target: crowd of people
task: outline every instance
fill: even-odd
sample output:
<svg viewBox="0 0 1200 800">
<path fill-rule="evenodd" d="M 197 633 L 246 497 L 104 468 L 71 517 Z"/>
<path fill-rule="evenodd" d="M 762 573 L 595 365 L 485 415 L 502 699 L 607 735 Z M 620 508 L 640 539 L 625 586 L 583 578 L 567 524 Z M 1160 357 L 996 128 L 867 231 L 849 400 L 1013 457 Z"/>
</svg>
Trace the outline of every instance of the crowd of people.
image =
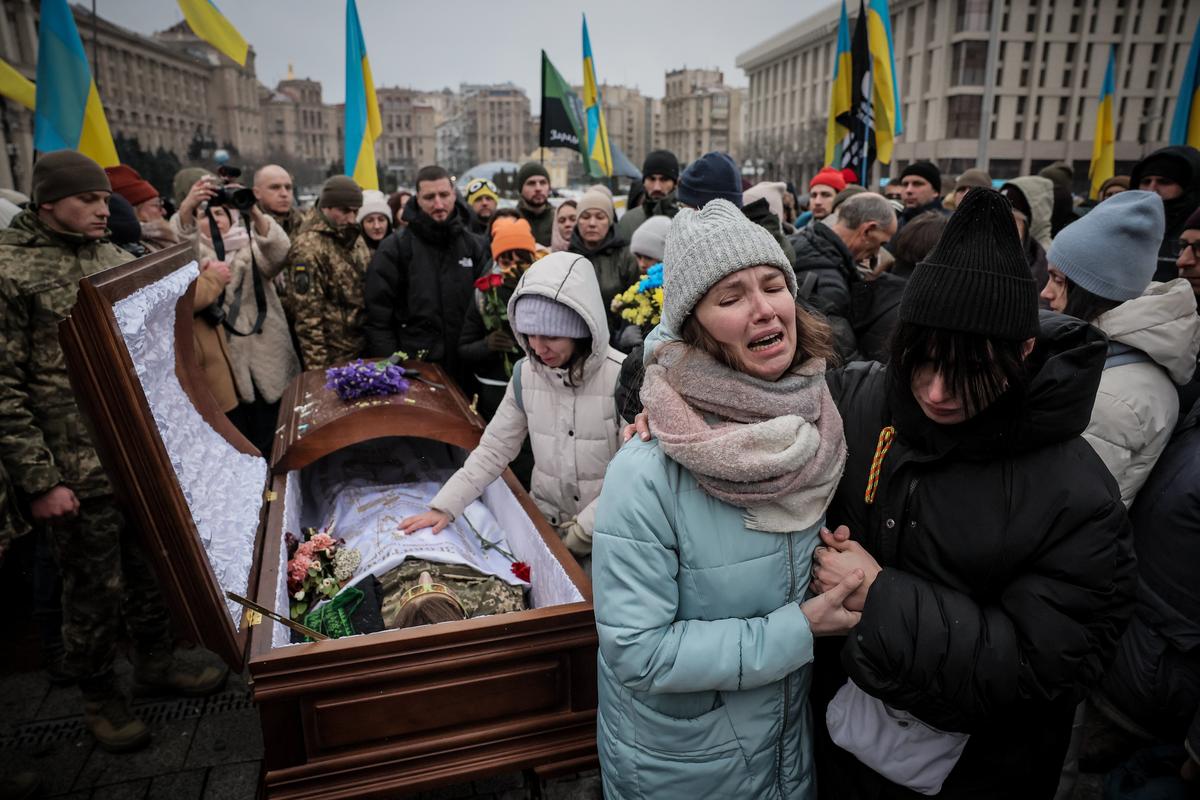
<svg viewBox="0 0 1200 800">
<path fill-rule="evenodd" d="M 0 230 L 0 554 L 34 529 L 35 595 L 48 672 L 83 689 L 85 723 L 101 747 L 119 752 L 144 746 L 151 732 L 131 711 L 113 668 L 118 640 L 130 638 L 135 681 L 163 692 L 197 696 L 220 690 L 227 671 L 173 657 L 171 629 L 156 582 L 122 516 L 71 391 L 56 328 L 72 309 L 79 278 L 185 242 L 200 266 L 194 292 L 193 348 L 213 399 L 251 444 L 268 453 L 285 388 L 301 371 L 396 354 L 441 365 L 489 422 L 480 444 L 424 511 L 401 522 L 403 531 L 444 528 L 510 464 L 592 581 L 600 647 L 597 737 L 607 797 L 1070 798 L 1078 771 L 1109 773 L 1110 797 L 1176 797 L 1200 790 L 1200 585 L 1194 578 L 1200 507 L 1190 468 L 1199 457 L 1200 152 L 1170 146 L 1106 183 L 1096 200 L 1076 201 L 1067 164 L 1002 182 L 975 168 L 946 183 L 935 163 L 915 161 L 875 192 L 848 170 L 820 169 L 803 193 L 786 180 L 748 184 L 730 155 L 712 151 L 683 168 L 670 151 L 650 152 L 622 215 L 606 185 L 563 200 L 538 162 L 521 166 L 514 208 L 486 178 L 459 184 L 440 166 L 421 168 L 411 192 L 366 191 L 346 175 L 327 179 L 312 209 L 297 208 L 291 175 L 275 164 L 258 168 L 245 188 L 229 170 L 182 169 L 168 198 L 126 165 L 105 169 L 73 150 L 44 154 L 35 164 L 31 197 Z M 661 281 L 661 322 L 634 322 L 619 312 L 622 293 L 652 279 Z"/>
</svg>

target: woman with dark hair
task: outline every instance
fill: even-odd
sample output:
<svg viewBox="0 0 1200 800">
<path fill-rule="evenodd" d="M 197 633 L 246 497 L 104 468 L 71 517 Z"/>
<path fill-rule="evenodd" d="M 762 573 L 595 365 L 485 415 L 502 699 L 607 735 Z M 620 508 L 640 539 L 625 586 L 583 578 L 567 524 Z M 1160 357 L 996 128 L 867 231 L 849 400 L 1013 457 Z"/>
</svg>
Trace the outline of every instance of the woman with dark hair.
<svg viewBox="0 0 1200 800">
<path fill-rule="evenodd" d="M 944 798 L 1053 798 L 1079 700 L 1100 677 L 1132 609 L 1135 574 L 1129 527 L 1117 485 L 1083 438 L 1105 359 L 1104 336 L 1079 320 L 1038 313 L 1037 298 L 1008 203 L 994 190 L 976 189 L 967 194 L 933 251 L 917 267 L 906 286 L 890 365 L 855 364 L 829 374 L 831 390 L 844 420 L 850 458 L 829 513 L 830 527 L 814 557 L 814 590 L 829 590 L 856 569 L 866 578 L 846 602 L 863 616 L 837 653 L 819 654 L 814 696 L 827 701 L 828 734 L 817 751 L 823 797 L 912 798 L 918 792 Z"/>
<path fill-rule="evenodd" d="M 698 211 L 684 208 L 673 218 L 665 249 L 664 326 L 675 340 L 658 346 L 648 362 L 642 394 L 657 439 L 627 444 L 615 458 L 606 476 L 595 526 L 593 580 L 600 653 L 597 740 L 607 798 L 814 798 L 815 791 L 808 695 L 814 636 L 846 632 L 857 619 L 841 603 L 863 578 L 852 573 L 834 590 L 806 600 L 811 555 L 846 457 L 840 421 L 824 380 L 826 360 L 833 352 L 829 325 L 796 306 L 797 283 L 791 264 L 770 232 L 746 218 L 735 205 L 717 198 Z"/>
<path fill-rule="evenodd" d="M 406 206 L 413 196 L 412 192 L 405 190 L 400 190 L 388 196 L 387 204 L 391 212 L 392 223 L 395 229 L 407 227 L 408 222 L 403 219 L 403 213 Z"/>
<path fill-rule="evenodd" d="M 920 215 L 905 225 L 891 242 L 891 247 L 895 260 L 890 271 L 893 275 L 908 278 L 917 266 L 934 247 L 941 235 L 948 219 L 944 214 L 929 212 Z"/>
<path fill-rule="evenodd" d="M 517 345 L 528 354 L 517 361 L 500 406 L 487 426 L 477 448 L 430 502 L 430 511 L 403 519 L 400 526 L 406 533 L 430 527 L 436 532 L 446 527 L 515 459 L 528 433 L 531 442 L 534 462 L 530 493 L 568 548 L 586 566 L 589 557 L 596 504 L 607 464 L 620 446 L 620 426 L 614 396 L 622 355 L 608 346 L 609 333 L 594 270 L 588 260 L 571 253 L 554 253 L 538 261 L 520 276 L 506 309 Z"/>
<path fill-rule="evenodd" d="M 1163 203 L 1155 193 L 1135 190 L 1114 195 L 1057 236 L 1048 253 L 1049 281 L 1041 296 L 1052 309 L 1090 323 L 1109 336 L 1109 353 L 1085 436 L 1118 482 L 1125 505 L 1130 506 L 1169 441 L 1179 415 L 1177 387 L 1191 380 L 1200 346 L 1200 319 L 1196 314 L 1196 299 L 1188 282 L 1180 277 L 1165 283 L 1152 283 L 1164 227 Z"/>
<path fill-rule="evenodd" d="M 568 250 L 577 221 L 577 202 L 572 199 L 566 199 L 555 209 L 554 226 L 552 231 L 551 252 L 558 252 Z"/>
</svg>

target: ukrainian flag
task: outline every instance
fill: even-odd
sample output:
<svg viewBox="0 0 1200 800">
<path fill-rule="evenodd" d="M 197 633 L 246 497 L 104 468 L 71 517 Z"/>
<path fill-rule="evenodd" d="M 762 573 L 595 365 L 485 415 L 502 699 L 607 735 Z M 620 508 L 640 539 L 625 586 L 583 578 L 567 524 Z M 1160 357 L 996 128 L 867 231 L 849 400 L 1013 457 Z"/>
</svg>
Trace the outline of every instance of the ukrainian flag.
<svg viewBox="0 0 1200 800">
<path fill-rule="evenodd" d="M 26 78 L 6 61 L 0 58 L 0 95 L 8 98 L 33 111 L 36 105 L 36 86 Z"/>
<path fill-rule="evenodd" d="M 1089 176 L 1091 180 L 1090 196 L 1099 200 L 1100 186 L 1115 174 L 1115 137 L 1113 108 L 1115 103 L 1115 63 L 1116 45 L 1111 48 L 1098 106 L 1091 163 L 1089 170 Z"/>
<path fill-rule="evenodd" d="M 594 177 L 611 177 L 613 173 L 613 159 L 595 73 L 595 68 L 586 19 L 584 14 L 582 31 L 583 51 L 583 71 L 584 77 L 583 100 L 586 122 L 587 150 L 590 163 L 589 173 Z"/>
<path fill-rule="evenodd" d="M 382 131 L 382 123 L 355 0 L 347 0 L 346 13 L 346 81 L 344 130 L 345 134 L 344 172 L 355 180 L 361 188 L 379 190 L 379 185 L 374 146 Z"/>
<path fill-rule="evenodd" d="M 41 153 L 73 148 L 93 159 L 103 167 L 117 166 L 119 161 L 108 125 L 75 22 L 66 0 L 43 0 L 40 9 L 39 38 L 39 58 L 37 63 L 34 147 Z"/>
<path fill-rule="evenodd" d="M 848 129 L 839 122 L 839 117 L 850 114 L 853 92 L 852 82 L 853 76 L 851 41 L 845 0 L 842 0 L 841 12 L 837 34 L 837 48 L 835 56 L 833 77 L 831 89 L 824 162 L 826 166 L 840 165 L 839 145 L 849 133 Z"/>
<path fill-rule="evenodd" d="M 890 164 L 895 137 L 903 133 L 902 113 L 895 67 L 893 38 L 887 0 L 870 0 L 867 10 L 868 38 L 872 64 L 872 104 L 877 158 L 881 163 Z"/>
<path fill-rule="evenodd" d="M 1191 46 L 1173 121 L 1171 128 L 1170 141 L 1171 145 L 1189 145 L 1200 149 L 1200 21 L 1198 21 Z"/>
<path fill-rule="evenodd" d="M 177 0 L 189 26 L 195 35 L 209 44 L 241 66 L 245 66 L 248 50 L 248 44 L 238 31 L 220 12 L 211 0 Z"/>
</svg>

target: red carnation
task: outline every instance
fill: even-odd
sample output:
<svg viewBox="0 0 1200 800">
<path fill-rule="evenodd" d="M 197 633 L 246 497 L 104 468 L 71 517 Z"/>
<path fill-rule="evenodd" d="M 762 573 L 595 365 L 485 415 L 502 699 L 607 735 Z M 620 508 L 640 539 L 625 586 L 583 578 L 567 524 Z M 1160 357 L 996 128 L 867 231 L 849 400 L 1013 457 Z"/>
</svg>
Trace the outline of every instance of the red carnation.
<svg viewBox="0 0 1200 800">
<path fill-rule="evenodd" d="M 511 566 L 512 573 L 521 580 L 526 582 L 530 582 L 531 569 L 527 563 L 520 561 L 514 561 Z"/>
</svg>

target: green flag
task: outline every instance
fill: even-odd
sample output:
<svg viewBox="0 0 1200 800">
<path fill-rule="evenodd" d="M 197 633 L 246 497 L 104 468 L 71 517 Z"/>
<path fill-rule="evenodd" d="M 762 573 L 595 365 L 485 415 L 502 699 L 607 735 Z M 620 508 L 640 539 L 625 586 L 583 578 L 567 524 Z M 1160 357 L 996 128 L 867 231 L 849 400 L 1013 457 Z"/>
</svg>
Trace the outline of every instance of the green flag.
<svg viewBox="0 0 1200 800">
<path fill-rule="evenodd" d="M 552 148 L 567 148 L 582 152 L 582 139 L 579 113 L 582 106 L 578 97 L 542 50 L 542 90 L 539 144 L 543 147 Z"/>
</svg>

